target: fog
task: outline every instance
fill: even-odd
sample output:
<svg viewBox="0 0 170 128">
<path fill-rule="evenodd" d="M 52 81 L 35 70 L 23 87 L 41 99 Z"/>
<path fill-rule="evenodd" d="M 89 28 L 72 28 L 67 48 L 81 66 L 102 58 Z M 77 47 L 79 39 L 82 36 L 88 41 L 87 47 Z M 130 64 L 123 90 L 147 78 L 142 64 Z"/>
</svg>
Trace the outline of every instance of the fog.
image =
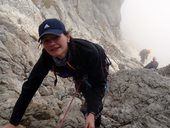
<svg viewBox="0 0 170 128">
<path fill-rule="evenodd" d="M 134 47 L 139 51 L 145 48 L 151 50 L 151 53 L 148 59 L 148 62 L 151 61 L 152 57 L 156 57 L 159 63 L 159 67 L 162 67 L 167 65 L 170 64 L 170 0 L 124 0 L 121 11 L 122 18 L 121 25 L 122 36 L 124 39 L 126 41 Z"/>
</svg>

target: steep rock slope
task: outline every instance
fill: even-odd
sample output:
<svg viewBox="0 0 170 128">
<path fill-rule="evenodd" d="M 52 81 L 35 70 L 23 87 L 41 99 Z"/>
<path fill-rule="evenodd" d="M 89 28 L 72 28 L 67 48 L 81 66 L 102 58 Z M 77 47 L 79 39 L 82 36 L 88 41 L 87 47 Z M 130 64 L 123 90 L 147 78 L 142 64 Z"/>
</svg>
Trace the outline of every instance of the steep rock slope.
<svg viewBox="0 0 170 128">
<path fill-rule="evenodd" d="M 138 85 L 133 85 L 141 81 L 145 86 L 149 86 L 149 90 L 155 92 L 152 87 L 150 87 L 150 83 L 156 81 L 156 85 L 161 89 L 155 91 L 163 96 L 169 89 L 169 79 L 161 76 L 153 72 L 138 70 L 141 66 L 139 62 L 133 58 L 130 57 L 128 53 L 128 47 L 120 41 L 119 24 L 121 19 L 120 12 L 120 8 L 123 0 L 84 0 L 86 1 L 78 0 L 14 0 L 6 0 L 4 1 L 0 1 L 0 93 L 0 126 L 7 122 L 10 116 L 14 104 L 20 93 L 23 81 L 26 80 L 34 64 L 38 58 L 41 50 L 37 41 L 38 36 L 37 31 L 38 26 L 44 19 L 53 17 L 61 19 L 65 23 L 68 30 L 70 30 L 73 37 L 79 37 L 93 41 L 102 45 L 111 59 L 113 64 L 110 70 L 111 74 L 112 74 L 120 69 L 137 69 L 131 72 L 130 70 L 123 70 L 117 74 L 110 76 L 110 86 L 111 90 L 110 95 L 117 95 L 113 97 L 108 95 L 105 102 L 106 102 L 102 125 L 108 128 L 117 127 L 129 127 L 132 125 L 134 128 L 132 119 L 137 116 L 130 115 L 127 117 L 123 115 L 127 112 L 133 111 L 126 106 L 133 105 L 129 103 L 138 103 L 138 101 L 145 99 L 147 95 L 152 97 L 152 93 L 146 91 L 146 95 L 136 95 L 140 89 L 148 89 Z M 53 74 L 49 73 L 48 77 L 45 80 L 33 99 L 21 123 L 22 127 L 33 128 L 41 127 L 42 128 L 54 128 L 60 117 L 62 117 L 74 91 L 74 86 L 71 79 L 65 80 L 59 79 L 56 87 L 52 87 L 54 79 Z M 82 102 L 81 98 L 77 97 L 74 103 L 71 111 L 65 120 L 64 127 L 83 127 L 84 121 L 84 117 L 79 111 Z M 125 99 L 124 95 L 128 95 L 126 91 L 123 91 L 120 96 L 115 89 L 118 85 L 122 88 L 118 91 L 129 89 L 128 91 L 134 91 L 131 97 L 142 97 L 134 101 L 130 99 Z M 168 114 L 165 117 L 163 114 L 165 125 L 161 125 L 160 121 L 152 120 L 161 126 L 169 126 Z M 166 112 L 168 112 L 169 108 L 163 106 L 169 103 L 169 99 L 165 98 L 166 103 L 164 102 L 160 102 L 159 106 L 166 108 Z M 144 74 L 153 76 L 146 82 L 141 80 Z M 120 111 L 117 111 L 119 107 L 113 104 L 118 102 L 123 103 L 116 105 L 124 106 L 130 111 L 125 111 L 123 107 L 120 107 Z M 119 85 L 118 78 L 120 78 L 123 84 Z M 134 87 L 135 87 L 135 90 L 129 90 Z M 125 112 L 122 116 L 121 111 Z M 166 81 L 165 83 L 161 83 L 161 81 Z M 129 120 L 132 124 L 129 126 Z M 134 109 L 135 115 L 137 110 Z M 111 114 L 107 113 L 108 110 Z M 169 97 L 169 94 L 165 96 Z M 130 83 L 126 81 L 131 81 Z"/>
</svg>

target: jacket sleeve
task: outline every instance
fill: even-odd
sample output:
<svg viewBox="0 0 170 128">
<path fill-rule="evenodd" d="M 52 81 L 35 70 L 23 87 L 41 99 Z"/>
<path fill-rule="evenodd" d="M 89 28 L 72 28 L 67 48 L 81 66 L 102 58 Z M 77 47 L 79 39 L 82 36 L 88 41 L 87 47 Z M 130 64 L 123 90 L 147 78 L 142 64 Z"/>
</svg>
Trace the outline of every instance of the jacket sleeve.
<svg viewBox="0 0 170 128">
<path fill-rule="evenodd" d="M 24 114 L 27 107 L 35 93 L 37 91 L 43 80 L 48 73 L 51 65 L 50 64 L 46 57 L 42 54 L 37 62 L 34 66 L 27 81 L 23 84 L 21 93 L 14 107 L 12 115 L 10 119 L 10 123 L 14 125 L 18 125 L 20 121 L 22 118 L 23 114 Z"/>
<path fill-rule="evenodd" d="M 103 74 L 102 69 L 101 63 L 101 59 L 97 50 L 92 50 L 94 51 L 89 52 L 88 58 L 86 59 L 87 61 L 87 65 L 86 65 L 88 77 L 88 83 L 92 86 L 88 88 L 85 94 L 85 98 L 87 103 L 87 112 L 90 113 L 92 112 L 96 114 L 95 115 L 99 113 L 101 110 L 103 106 L 102 103 L 102 99 L 104 96 L 105 89 L 106 83 L 106 79 Z"/>
<path fill-rule="evenodd" d="M 104 97 L 105 87 L 94 88 L 92 87 L 90 88 L 89 88 L 85 94 L 85 98 L 87 103 L 87 113 L 94 113 L 96 116 L 103 108 L 102 98 Z"/>
<path fill-rule="evenodd" d="M 148 63 L 150 64 L 147 64 L 144 68 L 150 69 L 151 67 L 152 69 L 152 62 Z"/>
</svg>

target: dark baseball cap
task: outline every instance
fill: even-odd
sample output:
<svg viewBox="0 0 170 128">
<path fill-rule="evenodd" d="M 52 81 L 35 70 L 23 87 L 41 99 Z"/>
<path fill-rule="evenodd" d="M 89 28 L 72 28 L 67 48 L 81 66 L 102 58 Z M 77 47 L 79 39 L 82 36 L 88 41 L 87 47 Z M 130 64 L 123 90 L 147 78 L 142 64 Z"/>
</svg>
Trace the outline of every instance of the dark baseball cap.
<svg viewBox="0 0 170 128">
<path fill-rule="evenodd" d="M 63 33 L 66 32 L 64 24 L 59 20 L 54 18 L 50 19 L 47 19 L 40 24 L 39 29 L 39 40 L 37 41 L 40 41 L 44 35 L 48 34 L 52 34 L 58 36 L 59 36 Z"/>
</svg>

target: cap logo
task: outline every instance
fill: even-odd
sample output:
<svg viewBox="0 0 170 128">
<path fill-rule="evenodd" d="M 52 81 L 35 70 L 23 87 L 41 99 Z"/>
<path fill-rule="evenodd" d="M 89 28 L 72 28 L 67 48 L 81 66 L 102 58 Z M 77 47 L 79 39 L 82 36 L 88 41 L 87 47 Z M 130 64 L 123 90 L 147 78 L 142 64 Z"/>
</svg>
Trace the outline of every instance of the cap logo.
<svg viewBox="0 0 170 128">
<path fill-rule="evenodd" d="M 47 23 L 44 27 L 44 29 L 46 29 L 50 27 Z"/>
</svg>

